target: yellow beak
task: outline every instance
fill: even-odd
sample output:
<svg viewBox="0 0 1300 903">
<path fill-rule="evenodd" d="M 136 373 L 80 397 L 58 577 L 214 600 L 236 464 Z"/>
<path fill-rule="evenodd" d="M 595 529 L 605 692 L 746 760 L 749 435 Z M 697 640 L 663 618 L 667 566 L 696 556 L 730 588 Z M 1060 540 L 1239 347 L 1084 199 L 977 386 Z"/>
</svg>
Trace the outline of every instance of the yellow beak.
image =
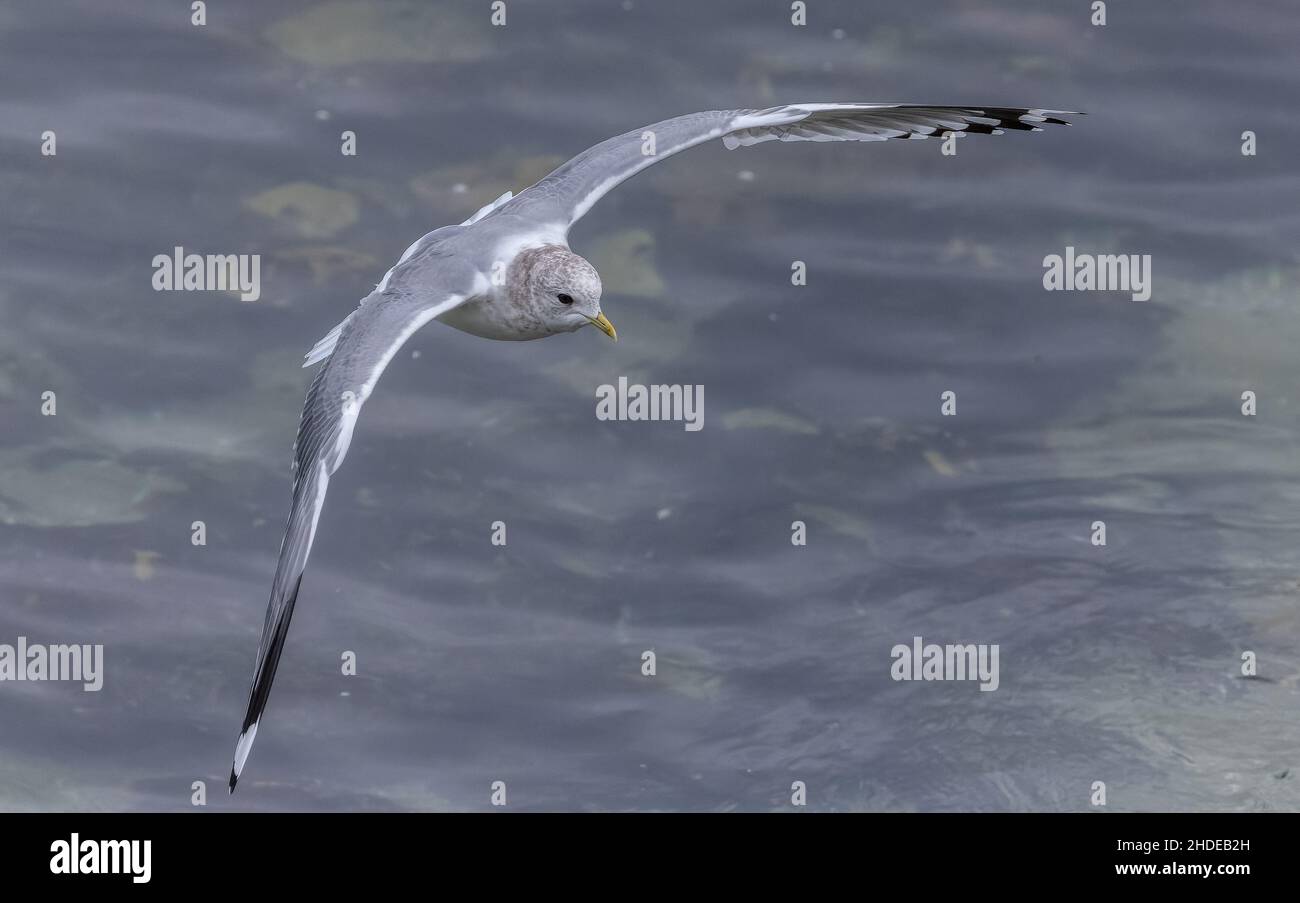
<svg viewBox="0 0 1300 903">
<path fill-rule="evenodd" d="M 595 318 L 588 318 L 592 324 L 597 327 L 615 341 L 618 340 L 617 332 L 613 324 L 601 313 Z"/>
</svg>

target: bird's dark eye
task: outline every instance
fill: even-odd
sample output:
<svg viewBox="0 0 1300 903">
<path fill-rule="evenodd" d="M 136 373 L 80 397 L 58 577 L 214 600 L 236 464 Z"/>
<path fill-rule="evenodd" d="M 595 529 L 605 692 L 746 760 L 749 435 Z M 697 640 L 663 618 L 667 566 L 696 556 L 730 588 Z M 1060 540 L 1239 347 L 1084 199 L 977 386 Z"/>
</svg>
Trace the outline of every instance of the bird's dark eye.
<svg viewBox="0 0 1300 903">
<path fill-rule="evenodd" d="M 572 296 L 566 293 L 561 293 L 557 295 L 557 300 L 564 304 L 572 304 L 574 300 Z"/>
</svg>

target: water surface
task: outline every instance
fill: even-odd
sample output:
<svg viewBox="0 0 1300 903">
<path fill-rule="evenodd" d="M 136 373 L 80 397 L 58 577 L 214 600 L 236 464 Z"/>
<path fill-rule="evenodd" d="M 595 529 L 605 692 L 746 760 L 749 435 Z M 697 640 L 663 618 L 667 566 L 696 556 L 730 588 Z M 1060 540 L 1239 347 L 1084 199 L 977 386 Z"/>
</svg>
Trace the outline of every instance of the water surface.
<svg viewBox="0 0 1300 903">
<path fill-rule="evenodd" d="M 883 5 L 818 0 L 799 29 L 782 3 L 510 2 L 504 29 L 489 25 L 487 3 L 216 3 L 196 28 L 184 3 L 18 5 L 0 13 L 0 425 L 0 642 L 104 643 L 107 675 L 98 695 L 69 684 L 0 683 L 0 809 L 189 809 L 192 781 L 207 781 L 211 808 L 481 810 L 500 779 L 513 809 L 788 809 L 792 781 L 806 782 L 810 810 L 1085 810 L 1098 780 L 1112 809 L 1292 810 L 1299 805 L 1300 475 L 1296 350 L 1300 179 L 1295 172 L 1298 16 L 1289 2 L 1112 4 L 1108 26 L 1089 25 L 1087 4 L 949 2 Z M 951 158 L 934 142 L 700 148 L 643 174 L 596 206 L 569 237 L 601 269 L 618 345 L 591 330 L 532 344 L 491 343 L 435 325 L 416 335 L 385 374 L 331 490 L 274 694 L 237 797 L 223 793 L 288 502 L 288 455 L 308 378 L 300 356 L 354 306 L 410 242 L 610 135 L 695 109 L 757 107 L 803 99 L 1025 105 L 1089 111 L 1073 129 L 963 140 Z M 1065 249 L 1153 255 L 1153 298 L 1043 291 L 1042 258 Z M 913 638 L 1000 645 L 1000 687 L 891 681 L 889 649 Z M 261 254 L 262 297 L 152 291 L 152 258 L 179 245 L 196 252 Z M 705 386 L 705 428 L 596 420 L 595 387 L 618 380 Z M 1241 679 L 1242 652 L 1257 654 L 1260 679 Z M 38 154 L 43 130 L 57 132 L 57 157 Z M 939 415 L 943 391 L 958 393 L 957 417 Z M 807 263 L 808 286 L 790 285 L 791 261 Z M 358 155 L 340 154 L 341 131 L 356 131 Z M 657 653 L 658 676 L 641 676 L 642 651 Z M 1242 131 L 1257 132 L 1259 154 L 1240 154 Z M 807 523 L 808 546 L 790 544 L 792 521 Z M 1108 524 L 1104 549 L 1088 542 L 1094 520 Z M 496 520 L 509 525 L 504 549 L 488 542 Z M 1244 390 L 1258 395 L 1258 416 L 1241 416 Z M 340 674 L 343 651 L 357 654 L 358 676 Z M 57 416 L 40 415 L 44 391 L 57 393 Z M 207 545 L 191 545 L 193 522 L 206 523 Z"/>
</svg>

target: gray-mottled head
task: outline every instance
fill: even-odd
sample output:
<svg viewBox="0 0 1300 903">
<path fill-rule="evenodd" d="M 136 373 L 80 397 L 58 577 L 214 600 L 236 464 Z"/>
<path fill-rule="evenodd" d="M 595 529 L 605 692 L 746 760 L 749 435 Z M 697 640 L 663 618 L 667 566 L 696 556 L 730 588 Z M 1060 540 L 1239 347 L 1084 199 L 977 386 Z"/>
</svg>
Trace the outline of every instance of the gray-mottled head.
<svg viewBox="0 0 1300 903">
<path fill-rule="evenodd" d="M 588 261 L 566 248 L 556 245 L 549 245 L 522 252 L 512 265 L 508 277 L 510 298 L 551 332 L 571 332 L 588 325 L 594 325 L 617 341 L 617 334 L 612 324 L 601 312 L 600 303 L 602 288 L 598 273 Z"/>
</svg>

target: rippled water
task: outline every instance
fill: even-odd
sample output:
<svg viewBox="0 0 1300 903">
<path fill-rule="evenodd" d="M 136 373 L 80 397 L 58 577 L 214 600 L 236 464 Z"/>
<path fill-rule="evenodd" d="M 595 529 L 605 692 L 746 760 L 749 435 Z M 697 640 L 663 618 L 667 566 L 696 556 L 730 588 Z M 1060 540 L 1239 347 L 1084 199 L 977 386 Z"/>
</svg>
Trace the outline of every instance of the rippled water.
<svg viewBox="0 0 1300 903">
<path fill-rule="evenodd" d="M 69 684 L 0 683 L 0 807 L 7 809 L 190 809 L 191 782 L 207 781 L 211 807 L 322 809 L 484 809 L 498 779 L 515 809 L 786 809 L 796 780 L 815 810 L 1084 810 L 1101 780 L 1111 809 L 1296 809 L 1300 763 L 1300 551 L 1298 232 L 1296 10 L 1290 2 L 1112 4 L 1106 27 L 1088 24 L 1088 4 L 811 2 L 807 27 L 790 26 L 788 4 L 511 1 L 505 28 L 491 27 L 487 3 L 210 3 L 206 27 L 191 26 L 187 4 L 83 2 L 0 10 L 0 231 L 0 642 L 104 643 L 107 675 L 98 695 Z M 965 140 L 946 158 L 937 142 L 700 148 L 641 175 L 597 206 L 570 238 L 602 270 L 617 346 L 591 330 L 532 344 L 489 343 L 436 325 L 417 335 L 384 375 L 331 490 L 272 701 L 237 797 L 223 793 L 288 502 L 288 454 L 308 377 L 300 356 L 353 307 L 409 243 L 609 135 L 685 112 L 805 100 L 1020 104 L 1089 111 L 1072 130 Z M 151 291 L 152 258 L 178 245 L 202 253 L 262 254 L 262 298 Z M 1000 645 L 1000 688 L 890 680 L 890 648 L 913 638 Z M 1065 249 L 1153 255 L 1153 298 L 1042 290 L 1042 257 Z M 596 420 L 596 385 L 630 380 L 705 386 L 705 428 Z M 1239 676 L 1243 651 L 1258 655 L 1259 679 Z M 790 261 L 807 262 L 808 286 L 790 286 Z M 958 393 L 957 417 L 939 416 L 942 391 Z M 357 132 L 358 156 L 339 154 L 342 130 Z M 43 130 L 57 132 L 57 157 L 39 155 Z M 807 522 L 808 546 L 791 545 L 791 521 Z M 658 676 L 640 675 L 642 651 L 656 651 Z M 1240 154 L 1242 131 L 1258 133 L 1258 155 Z M 488 542 L 495 520 L 508 523 L 508 546 Z M 357 653 L 359 675 L 340 674 L 342 651 Z M 1107 522 L 1106 547 L 1089 543 L 1092 521 Z M 1258 416 L 1239 413 L 1244 390 L 1258 394 Z M 40 415 L 44 391 L 57 393 L 57 416 Z M 207 546 L 190 544 L 193 521 L 206 522 Z"/>
</svg>

